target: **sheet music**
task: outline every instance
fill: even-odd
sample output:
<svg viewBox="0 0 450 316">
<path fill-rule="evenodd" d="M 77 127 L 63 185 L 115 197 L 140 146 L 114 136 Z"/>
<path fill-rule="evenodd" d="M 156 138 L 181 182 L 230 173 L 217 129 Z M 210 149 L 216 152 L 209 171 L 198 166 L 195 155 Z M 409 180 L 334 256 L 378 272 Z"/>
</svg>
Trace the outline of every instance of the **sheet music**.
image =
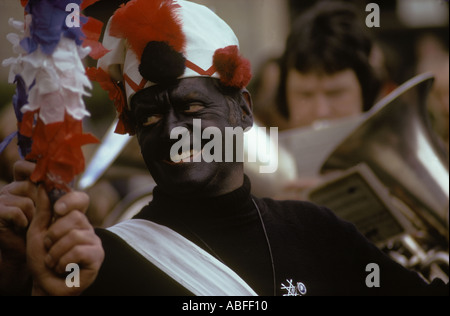
<svg viewBox="0 0 450 316">
<path fill-rule="evenodd" d="M 334 150 L 360 123 L 363 119 L 363 116 L 358 116 L 314 125 L 309 127 L 285 131 L 279 133 L 279 145 L 292 154 L 296 161 L 298 173 L 299 177 L 314 177 L 318 175 L 323 164 Z"/>
</svg>

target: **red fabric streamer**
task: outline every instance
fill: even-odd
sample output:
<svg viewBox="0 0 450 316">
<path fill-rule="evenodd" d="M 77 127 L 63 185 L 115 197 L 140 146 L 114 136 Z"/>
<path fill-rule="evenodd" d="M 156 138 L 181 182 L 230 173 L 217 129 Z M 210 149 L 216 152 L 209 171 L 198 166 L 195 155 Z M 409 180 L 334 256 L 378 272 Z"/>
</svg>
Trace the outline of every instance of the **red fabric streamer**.
<svg viewBox="0 0 450 316">
<path fill-rule="evenodd" d="M 39 111 L 29 111 L 24 113 L 23 117 L 22 122 L 18 123 L 19 131 L 23 136 L 31 138 L 33 135 L 33 128 L 34 124 L 35 116 L 38 112 Z"/>
<path fill-rule="evenodd" d="M 127 133 L 134 136 L 135 132 L 134 128 L 130 122 L 126 105 L 126 99 L 124 90 L 115 82 L 111 78 L 107 72 L 100 68 L 91 67 L 86 69 L 86 73 L 88 77 L 91 81 L 95 81 L 99 83 L 102 89 L 108 92 L 109 99 L 113 101 L 117 112 L 119 121 L 116 128 L 115 133 L 120 134 L 127 134 Z"/>
<path fill-rule="evenodd" d="M 48 193 L 54 189 L 69 190 L 68 185 L 78 174 L 82 173 L 85 167 L 85 163 L 83 153 L 81 147 L 84 145 L 98 143 L 98 141 L 92 134 L 84 134 L 82 130 L 82 122 L 74 119 L 69 115 L 66 114 L 65 121 L 46 125 L 39 118 L 33 130 L 33 143 L 31 152 L 25 159 L 36 162 L 36 167 L 30 179 L 36 183 L 40 182 L 44 183 Z"/>
<path fill-rule="evenodd" d="M 91 49 L 89 56 L 94 59 L 98 59 L 102 57 L 109 52 L 99 41 L 102 32 L 103 24 L 102 22 L 98 20 L 91 17 L 82 27 L 82 31 L 85 36 L 82 47 L 90 47 Z"/>
</svg>

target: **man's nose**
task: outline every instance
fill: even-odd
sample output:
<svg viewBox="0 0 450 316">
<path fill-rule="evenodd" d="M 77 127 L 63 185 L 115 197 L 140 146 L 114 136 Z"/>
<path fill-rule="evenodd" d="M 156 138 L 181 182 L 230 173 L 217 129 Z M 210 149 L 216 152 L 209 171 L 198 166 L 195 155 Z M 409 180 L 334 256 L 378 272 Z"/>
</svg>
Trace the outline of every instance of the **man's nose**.
<svg viewBox="0 0 450 316">
<path fill-rule="evenodd" d="M 171 131 L 179 125 L 178 119 L 174 112 L 172 110 L 165 113 L 163 120 L 163 127 L 161 137 L 165 139 L 170 139 Z"/>
<path fill-rule="evenodd" d="M 186 117 L 180 113 L 175 112 L 177 111 L 170 110 L 170 111 L 166 113 L 164 117 L 163 128 L 161 137 L 165 139 L 171 139 L 171 134 L 179 130 L 179 128 L 186 128 L 190 133 L 192 130 L 192 118 L 190 117 Z"/>
</svg>

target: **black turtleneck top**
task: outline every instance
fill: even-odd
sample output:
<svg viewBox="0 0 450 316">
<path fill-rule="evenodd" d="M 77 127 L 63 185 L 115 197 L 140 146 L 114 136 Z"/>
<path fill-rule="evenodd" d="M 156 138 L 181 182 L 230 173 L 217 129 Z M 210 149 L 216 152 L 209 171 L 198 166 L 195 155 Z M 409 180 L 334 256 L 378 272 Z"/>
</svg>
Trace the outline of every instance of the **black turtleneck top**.
<svg viewBox="0 0 450 316">
<path fill-rule="evenodd" d="M 240 276 L 246 275 L 245 280 L 259 295 L 273 295 L 274 291 L 272 267 L 269 250 L 262 223 L 250 192 L 250 181 L 245 177 L 244 184 L 241 188 L 223 196 L 201 200 L 181 199 L 176 199 L 165 194 L 157 188 L 153 191 L 154 201 L 147 206 L 134 218 L 146 219 L 171 228 L 184 236 L 227 265 Z"/>
<path fill-rule="evenodd" d="M 307 202 L 297 201 L 276 201 L 269 199 L 259 199 L 252 196 L 250 181 L 245 177 L 244 186 L 224 196 L 199 200 L 195 199 L 177 199 L 166 194 L 156 187 L 153 193 L 153 200 L 135 218 L 149 220 L 173 229 L 226 264 L 251 286 L 257 294 L 265 296 L 278 295 L 422 295 L 448 294 L 448 287 L 438 280 L 429 286 L 415 273 L 404 268 L 389 258 L 357 231 L 353 225 L 338 218 L 329 210 Z M 96 282 L 83 294 L 88 295 L 193 295 L 144 258 L 116 235 L 104 229 L 96 229 L 97 233 L 102 240 L 105 251 L 105 259 Z M 372 263 L 378 264 L 380 274 L 380 287 L 367 287 L 366 279 L 372 271 L 366 271 L 367 266 Z"/>
</svg>

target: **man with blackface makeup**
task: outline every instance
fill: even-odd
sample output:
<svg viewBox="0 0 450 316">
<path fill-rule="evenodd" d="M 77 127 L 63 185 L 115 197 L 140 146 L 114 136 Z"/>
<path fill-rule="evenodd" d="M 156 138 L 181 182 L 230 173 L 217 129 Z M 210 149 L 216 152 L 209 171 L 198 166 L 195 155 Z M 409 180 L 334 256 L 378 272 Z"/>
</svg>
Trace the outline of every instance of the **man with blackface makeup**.
<svg viewBox="0 0 450 316">
<path fill-rule="evenodd" d="M 32 163 L 21 162 L 16 167 L 16 182 L 5 188 L 0 196 L 0 245 L 8 244 L 6 232 L 13 234 L 18 246 L 6 252 L 0 267 L 1 289 L 6 295 L 15 274 L 17 278 L 15 293 L 27 293 L 32 277 L 36 294 L 130 295 L 249 295 L 421 295 L 448 294 L 448 288 L 439 279 L 429 285 L 417 275 L 391 260 L 357 231 L 353 225 L 338 218 L 328 209 L 302 201 L 277 201 L 252 197 L 250 179 L 244 175 L 243 162 L 198 161 L 198 155 L 204 155 L 204 139 L 199 152 L 194 148 L 178 154 L 182 159 L 176 163 L 170 153 L 172 147 L 179 139 L 170 134 L 177 128 L 183 128 L 193 134 L 194 120 L 201 120 L 202 133 L 212 126 L 224 136 L 226 127 L 251 127 L 253 123 L 251 97 L 245 88 L 250 79 L 250 64 L 240 55 L 237 38 L 227 24 L 207 8 L 184 0 L 132 0 L 117 10 L 107 26 L 104 44 L 110 51 L 99 62 L 99 68 L 87 70 L 91 79 L 96 80 L 113 95 L 120 119 L 116 132 L 135 134 L 141 148 L 142 156 L 157 185 L 153 193 L 153 200 L 133 218 L 106 229 L 92 229 L 80 211 L 87 209 L 88 201 L 85 194 L 77 192 L 68 193 L 54 204 L 55 212 L 61 216 L 48 228 L 41 224 L 46 212 L 51 213 L 47 197 L 26 179 L 33 169 Z M 64 263 L 64 251 L 54 250 L 59 240 L 65 240 L 75 252 L 69 251 L 72 262 L 80 265 L 82 273 L 81 287 L 76 293 L 67 293 L 54 286 L 42 275 Z M 379 266 L 381 273 L 379 287 L 367 284 L 367 266 L 374 263 Z M 65 278 L 59 274 L 53 274 L 51 280 Z M 65 239 L 74 229 L 76 238 Z M 25 234 L 29 221 L 33 230 Z M 41 251 L 30 249 L 30 245 L 37 245 Z M 222 140 L 223 153 L 229 149 Z M 21 263 L 13 268 L 7 262 Z M 31 269 L 30 274 L 18 274 Z"/>
</svg>

